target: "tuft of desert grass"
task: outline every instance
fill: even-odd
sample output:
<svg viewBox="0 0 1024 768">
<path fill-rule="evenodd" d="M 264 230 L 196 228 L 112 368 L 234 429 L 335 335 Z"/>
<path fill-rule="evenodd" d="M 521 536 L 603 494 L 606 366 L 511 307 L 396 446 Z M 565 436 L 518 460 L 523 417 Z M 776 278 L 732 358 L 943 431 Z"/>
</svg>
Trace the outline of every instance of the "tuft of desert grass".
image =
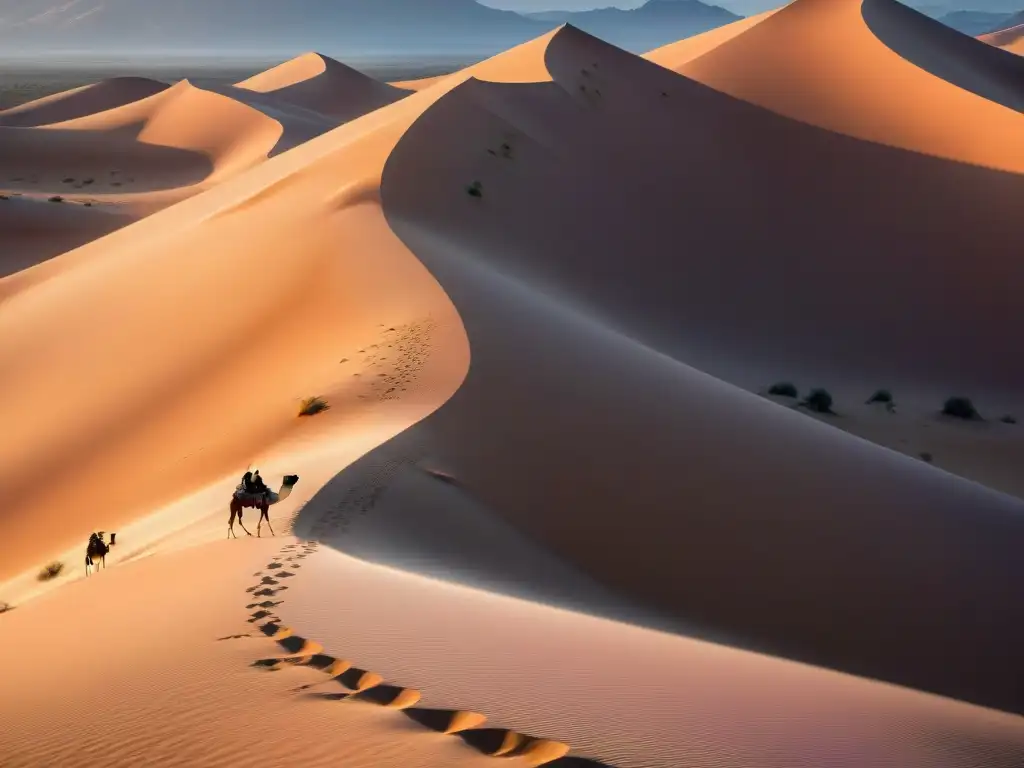
<svg viewBox="0 0 1024 768">
<path fill-rule="evenodd" d="M 316 396 L 304 399 L 301 404 L 298 416 L 312 416 L 323 412 L 329 410 L 330 406 L 328 402 L 321 397 Z"/>
<path fill-rule="evenodd" d="M 64 564 L 58 561 L 54 561 L 45 566 L 37 575 L 37 579 L 40 581 L 48 581 L 53 579 L 60 575 L 64 568 Z"/>
</svg>

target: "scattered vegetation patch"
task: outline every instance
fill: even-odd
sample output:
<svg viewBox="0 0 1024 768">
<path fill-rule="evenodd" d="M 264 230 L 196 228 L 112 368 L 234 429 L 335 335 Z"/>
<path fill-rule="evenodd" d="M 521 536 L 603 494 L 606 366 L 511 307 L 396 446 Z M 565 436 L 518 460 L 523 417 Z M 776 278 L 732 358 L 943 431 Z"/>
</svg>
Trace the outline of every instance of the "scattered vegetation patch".
<svg viewBox="0 0 1024 768">
<path fill-rule="evenodd" d="M 962 396 L 955 396 L 947 399 L 943 405 L 942 414 L 952 417 L 967 420 L 981 420 L 981 417 L 970 399 Z"/>
<path fill-rule="evenodd" d="M 507 159 L 511 159 L 512 155 L 512 150 L 511 146 L 507 143 L 503 143 L 500 148 L 502 156 Z"/>
<path fill-rule="evenodd" d="M 1000 420 L 1002 423 L 1009 424 L 1017 424 L 1017 419 L 1012 415 L 1007 414 L 1003 416 Z"/>
<path fill-rule="evenodd" d="M 880 403 L 893 403 L 893 397 L 890 391 L 886 389 L 879 389 L 867 400 L 867 404 Z"/>
<path fill-rule="evenodd" d="M 52 203 L 60 203 L 64 202 L 64 198 L 60 195 L 56 195 L 49 198 L 48 197 L 48 201 Z"/>
<path fill-rule="evenodd" d="M 0 200 L 8 200 L 9 198 L 9 196 L 8 195 L 0 194 Z"/>
<path fill-rule="evenodd" d="M 797 386 L 790 382 L 777 382 L 769 387 L 768 394 L 778 396 L 794 398 L 798 398 L 799 394 Z"/>
<path fill-rule="evenodd" d="M 928 463 L 933 463 L 933 455 L 929 452 L 921 452 L 919 455 L 922 460 Z"/>
<path fill-rule="evenodd" d="M 68 177 L 63 179 L 63 183 L 68 184 L 74 183 L 75 179 L 72 177 Z"/>
<path fill-rule="evenodd" d="M 304 399 L 301 404 L 298 416 L 312 416 L 323 412 L 329 409 L 330 405 L 322 398 L 317 396 Z"/>
<path fill-rule="evenodd" d="M 811 390 L 807 397 L 802 401 L 801 405 L 816 413 L 831 414 L 835 413 L 832 409 L 833 399 L 831 395 L 824 388 L 816 388 Z"/>
<path fill-rule="evenodd" d="M 0 614 L 5 613 L 11 610 L 13 610 L 13 606 L 6 602 L 0 601 Z"/>
<path fill-rule="evenodd" d="M 474 181 L 466 187 L 466 191 L 469 196 L 477 198 L 482 198 L 483 195 L 482 190 L 482 184 L 478 181 Z"/>
<path fill-rule="evenodd" d="M 64 568 L 64 564 L 58 561 L 54 561 L 47 565 L 38 573 L 37 578 L 40 581 L 48 581 L 53 579 L 60 575 Z"/>
<path fill-rule="evenodd" d="M 86 207 L 92 207 L 94 203 L 90 202 L 85 202 L 83 205 Z"/>
<path fill-rule="evenodd" d="M 82 181 L 83 186 L 84 185 L 90 185 L 94 183 L 96 181 L 92 178 L 87 178 Z"/>
</svg>

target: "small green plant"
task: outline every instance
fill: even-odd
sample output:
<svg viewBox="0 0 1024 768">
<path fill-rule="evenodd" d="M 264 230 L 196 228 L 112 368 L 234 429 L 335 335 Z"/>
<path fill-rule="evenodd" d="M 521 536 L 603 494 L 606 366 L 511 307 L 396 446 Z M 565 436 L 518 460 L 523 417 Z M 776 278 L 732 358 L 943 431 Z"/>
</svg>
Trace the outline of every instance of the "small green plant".
<svg viewBox="0 0 1024 768">
<path fill-rule="evenodd" d="M 1012 415 L 1007 414 L 1003 416 L 1000 420 L 1002 423 L 1009 424 L 1017 424 L 1017 419 Z"/>
<path fill-rule="evenodd" d="M 866 402 L 867 404 L 880 403 L 893 403 L 893 397 L 890 391 L 886 389 L 878 389 Z"/>
<path fill-rule="evenodd" d="M 834 413 L 832 409 L 833 399 L 826 389 L 816 388 L 811 390 L 807 397 L 802 401 L 801 405 L 816 413 L 830 414 Z"/>
<path fill-rule="evenodd" d="M 312 416 L 323 412 L 329 410 L 330 406 L 327 401 L 320 397 L 311 397 L 303 400 L 299 412 L 298 416 Z"/>
<path fill-rule="evenodd" d="M 942 414 L 952 417 L 967 420 L 981 420 L 981 417 L 970 399 L 962 396 L 954 396 L 946 400 L 942 409 Z"/>
<path fill-rule="evenodd" d="M 64 202 L 64 198 L 60 195 L 56 195 L 49 198 L 48 197 L 48 201 L 52 203 L 60 203 Z"/>
<path fill-rule="evenodd" d="M 57 561 L 53 561 L 42 569 L 37 576 L 38 581 L 48 581 L 53 579 L 60 575 L 64 568 L 64 563 Z"/>
<path fill-rule="evenodd" d="M 779 382 L 770 386 L 768 390 L 768 394 L 778 396 L 796 398 L 800 395 L 797 388 L 792 382 Z"/>
<path fill-rule="evenodd" d="M 467 186 L 466 191 L 469 196 L 477 198 L 482 198 L 483 195 L 482 190 L 482 184 L 478 181 L 474 181 L 469 185 Z"/>
</svg>

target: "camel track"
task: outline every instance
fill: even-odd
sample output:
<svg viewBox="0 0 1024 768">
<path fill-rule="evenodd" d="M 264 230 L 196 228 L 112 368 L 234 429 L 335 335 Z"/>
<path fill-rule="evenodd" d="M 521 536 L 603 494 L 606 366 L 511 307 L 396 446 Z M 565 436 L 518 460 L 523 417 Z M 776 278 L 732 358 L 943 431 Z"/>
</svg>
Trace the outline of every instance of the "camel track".
<svg viewBox="0 0 1024 768">
<path fill-rule="evenodd" d="M 283 625 L 274 610 L 284 601 L 276 597 L 289 586 L 283 582 L 296 576 L 302 561 L 317 551 L 318 542 L 286 544 L 264 569 L 252 575 L 259 581 L 245 591 L 252 599 L 245 608 L 251 612 L 248 622 L 257 626 L 258 632 L 217 638 L 221 641 L 265 637 L 274 640 L 283 652 L 253 661 L 252 667 L 270 671 L 278 670 L 290 665 L 308 666 L 323 673 L 324 681 L 300 686 L 291 692 L 325 701 L 349 701 L 366 703 L 394 710 L 426 729 L 457 737 L 481 753 L 495 757 L 518 757 L 522 765 L 556 768 L 615 768 L 612 764 L 572 754 L 570 746 L 563 742 L 535 736 L 507 727 L 485 727 L 487 715 L 469 710 L 417 707 L 422 697 L 421 691 L 386 681 L 382 675 L 358 666 L 350 660 L 328 655 L 320 642 L 297 635 L 291 628 Z M 322 686 L 332 686 L 330 691 L 315 690 Z"/>
</svg>

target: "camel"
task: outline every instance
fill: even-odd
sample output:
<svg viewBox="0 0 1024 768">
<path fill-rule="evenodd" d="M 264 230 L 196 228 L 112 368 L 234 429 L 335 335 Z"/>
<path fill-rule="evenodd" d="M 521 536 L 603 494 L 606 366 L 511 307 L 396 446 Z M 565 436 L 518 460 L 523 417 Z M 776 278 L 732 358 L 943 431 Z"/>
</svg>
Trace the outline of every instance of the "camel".
<svg viewBox="0 0 1024 768">
<path fill-rule="evenodd" d="M 85 558 L 86 576 L 90 575 L 91 569 L 95 566 L 97 571 L 101 565 L 105 568 L 105 556 L 116 543 L 116 533 L 111 534 L 109 545 L 103 541 L 104 533 L 101 531 L 92 533 L 88 541 Z"/>
<path fill-rule="evenodd" d="M 242 510 L 247 507 L 260 509 L 260 516 L 257 527 L 257 536 L 260 537 L 262 522 L 266 521 L 272 535 L 275 535 L 269 521 L 269 507 L 288 497 L 299 478 L 297 475 L 286 475 L 278 492 L 270 490 L 260 493 L 254 493 L 246 491 L 243 484 L 239 484 L 232 497 L 229 508 L 230 512 L 228 538 L 237 537 L 234 533 L 233 526 L 236 520 L 248 536 L 252 535 L 245 527 L 242 521 Z"/>
</svg>

